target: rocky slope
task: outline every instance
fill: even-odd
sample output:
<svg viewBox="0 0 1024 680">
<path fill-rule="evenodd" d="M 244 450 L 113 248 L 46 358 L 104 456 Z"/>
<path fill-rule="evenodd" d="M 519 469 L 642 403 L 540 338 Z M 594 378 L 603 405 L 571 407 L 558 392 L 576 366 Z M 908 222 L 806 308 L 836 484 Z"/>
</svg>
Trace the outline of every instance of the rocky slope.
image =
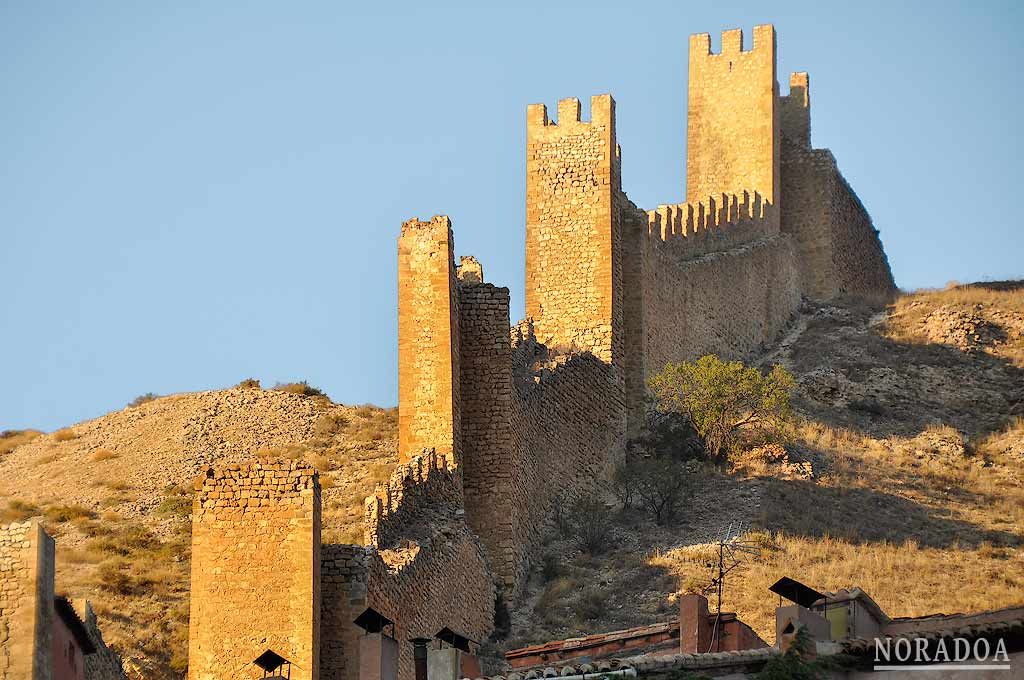
<svg viewBox="0 0 1024 680">
<path fill-rule="evenodd" d="M 674 619 L 676 592 L 706 588 L 717 551 L 710 543 L 732 530 L 761 548 L 727 581 L 724 608 L 741 614 L 769 642 L 774 641 L 774 597 L 766 588 L 785 574 L 826 590 L 861 585 L 893 616 L 1000 608 L 1024 601 L 1024 284 L 1006 281 L 904 295 L 888 308 L 807 304 L 782 342 L 755 360 L 765 366 L 780 362 L 796 376 L 798 385 L 794 400 L 797 418 L 784 443 L 745 451 L 734 457 L 730 470 L 699 469 L 691 492 L 674 520 L 660 527 L 638 510 L 622 511 L 611 494 L 608 547 L 592 555 L 556 529 L 549 536 L 545 556 L 531 575 L 526 600 L 512 611 L 511 633 L 494 651 Z"/>
</svg>

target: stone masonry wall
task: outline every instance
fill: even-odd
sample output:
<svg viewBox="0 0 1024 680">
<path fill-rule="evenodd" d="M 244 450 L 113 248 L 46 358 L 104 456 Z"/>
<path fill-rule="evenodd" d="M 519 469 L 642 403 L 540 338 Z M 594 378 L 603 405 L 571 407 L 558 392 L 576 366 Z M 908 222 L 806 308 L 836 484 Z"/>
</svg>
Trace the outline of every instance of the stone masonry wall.
<svg viewBox="0 0 1024 680">
<path fill-rule="evenodd" d="M 323 580 L 321 676 L 324 680 L 358 680 L 360 631 L 352 621 L 369 606 L 396 622 L 395 633 L 400 643 L 399 680 L 411 680 L 414 676 L 411 645 L 405 644 L 410 637 L 431 637 L 446 626 L 475 640 L 483 640 L 492 628 L 495 596 L 494 578 L 481 543 L 467 525 L 463 506 L 460 470 L 449 467 L 449 459 L 433 451 L 423 453 L 397 469 L 387 483 L 381 484 L 367 501 L 367 546 L 325 545 L 322 549 L 322 576 Z"/>
<path fill-rule="evenodd" d="M 782 229 L 794 237 L 801 290 L 807 295 L 819 299 L 827 299 L 843 295 L 874 298 L 888 298 L 896 292 L 891 272 L 878 234 L 868 213 L 839 170 L 834 156 L 826 149 L 815 149 L 811 147 L 809 78 L 806 73 L 792 73 L 790 79 L 790 94 L 779 99 L 782 116 Z"/>
<path fill-rule="evenodd" d="M 743 51 L 743 32 L 738 29 L 723 32 L 721 53 L 712 54 L 709 33 L 690 36 L 687 135 L 686 193 L 687 203 L 696 204 L 712 196 L 741 194 L 746 191 L 759 193 L 769 204 L 778 205 L 780 139 L 777 115 L 776 53 L 775 30 L 770 24 L 753 28 L 753 47 Z"/>
<path fill-rule="evenodd" d="M 429 223 L 413 219 L 403 224 L 398 244 L 399 426 L 399 455 L 403 462 L 425 449 L 433 449 L 458 461 L 460 407 L 458 371 L 459 353 L 457 323 L 456 270 L 454 262 L 454 244 L 448 217 L 436 216 Z"/>
<path fill-rule="evenodd" d="M 96 649 L 95 653 L 84 656 L 85 676 L 87 680 L 123 680 L 126 676 L 122 667 L 122 661 L 120 655 L 106 644 L 99 628 L 95 614 L 89 602 L 84 599 L 75 599 L 72 604 L 85 628 L 86 632 Z"/>
<path fill-rule="evenodd" d="M 53 619 L 54 579 L 54 544 L 37 520 L 0 526 L 0 680 L 48 680 L 52 677 L 50 660 Z"/>
<path fill-rule="evenodd" d="M 514 587 L 521 558 L 513 529 L 521 519 L 516 514 L 519 506 L 513 502 L 518 464 L 515 454 L 511 425 L 512 376 L 508 289 L 465 278 L 460 267 L 459 306 L 460 349 L 462 353 L 460 364 L 462 415 L 463 484 L 467 522 L 486 547 L 491 566 L 499 580 L 508 587 Z"/>
<path fill-rule="evenodd" d="M 623 237 L 639 255 L 640 312 L 626 310 L 632 337 L 631 350 L 642 356 L 642 375 L 627 375 L 627 384 L 633 387 L 629 394 L 631 410 L 637 408 L 646 380 L 669 362 L 695 359 L 705 354 L 714 353 L 727 358 L 742 358 L 775 339 L 786 326 L 799 305 L 800 293 L 792 240 L 784 234 L 769 235 L 728 250 L 682 259 L 658 239 L 649 238 L 644 231 L 644 220 L 638 216 L 623 221 L 634 229 Z"/>
<path fill-rule="evenodd" d="M 383 548 L 395 545 L 409 530 L 412 524 L 425 524 L 439 516 L 443 518 L 463 507 L 462 481 L 460 471 L 451 464 L 450 459 L 430 449 L 414 457 L 409 462 L 399 465 L 386 482 L 378 484 L 374 493 L 365 500 L 365 544 L 377 548 Z"/>
<path fill-rule="evenodd" d="M 317 473 L 305 463 L 292 461 L 260 462 L 208 469 L 196 480 L 193 507 L 189 650 L 189 680 L 226 680 L 261 677 L 253 661 L 268 649 L 290 660 L 292 680 L 315 680 L 319 677 L 320 581 L 320 488 Z"/>
<path fill-rule="evenodd" d="M 621 263 L 618 220 L 614 202 L 620 183 L 615 132 L 615 106 L 611 96 L 604 95 L 591 98 L 591 122 L 581 122 L 579 99 L 563 99 L 558 104 L 558 123 L 548 120 L 546 106 L 539 104 L 528 107 L 527 136 L 526 315 L 533 319 L 538 340 L 548 345 L 589 351 L 610 365 L 621 350 Z"/>
<path fill-rule="evenodd" d="M 510 514 L 516 518 L 513 534 L 521 559 L 517 578 L 521 581 L 538 546 L 555 502 L 560 496 L 571 497 L 607 478 L 612 466 L 620 460 L 624 447 L 626 423 L 623 385 L 617 371 L 589 353 L 554 353 L 537 340 L 528 321 L 513 329 L 513 370 L 515 391 L 513 397 L 512 426 L 519 467 L 513 471 L 515 484 Z"/>
</svg>

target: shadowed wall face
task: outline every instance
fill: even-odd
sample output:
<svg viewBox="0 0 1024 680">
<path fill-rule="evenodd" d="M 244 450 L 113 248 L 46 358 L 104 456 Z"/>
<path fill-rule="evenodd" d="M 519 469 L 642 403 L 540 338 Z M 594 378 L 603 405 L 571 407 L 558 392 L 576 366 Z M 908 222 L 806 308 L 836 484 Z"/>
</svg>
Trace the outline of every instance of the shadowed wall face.
<svg viewBox="0 0 1024 680">
<path fill-rule="evenodd" d="M 252 662 L 269 649 L 290 661 L 292 680 L 316 680 L 319 676 L 320 566 L 320 488 L 317 475 L 307 464 L 291 461 L 231 465 L 220 469 L 209 469 L 196 482 L 196 494 L 193 504 L 192 553 L 189 641 L 189 680 L 226 680 L 260 677 L 260 670 Z"/>
</svg>

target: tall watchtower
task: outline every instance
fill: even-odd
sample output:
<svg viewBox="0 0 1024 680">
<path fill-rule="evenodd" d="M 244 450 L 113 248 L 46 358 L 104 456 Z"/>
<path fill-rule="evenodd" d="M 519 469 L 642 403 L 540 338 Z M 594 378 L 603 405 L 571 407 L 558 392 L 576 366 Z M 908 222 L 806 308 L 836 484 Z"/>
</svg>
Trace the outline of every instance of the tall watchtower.
<svg viewBox="0 0 1024 680">
<path fill-rule="evenodd" d="M 697 203 L 722 194 L 741 195 L 743 191 L 760 194 L 763 200 L 777 207 L 780 191 L 780 137 L 778 113 L 776 71 L 776 35 L 773 25 L 757 25 L 753 30 L 753 46 L 748 50 L 744 49 L 742 29 L 723 31 L 721 53 L 712 53 L 709 33 L 691 35 L 689 46 L 689 89 L 688 96 L 686 192 L 688 202 Z"/>
<path fill-rule="evenodd" d="M 557 121 L 549 121 L 546 107 L 539 103 L 528 108 L 527 139 L 526 312 L 533 319 L 537 338 L 548 345 L 571 347 L 591 352 L 608 364 L 617 363 L 615 344 L 621 341 L 621 248 L 616 200 L 621 190 L 615 128 L 615 102 L 609 94 L 591 97 L 591 121 L 581 121 L 580 100 L 573 98 L 559 100 Z"/>
</svg>

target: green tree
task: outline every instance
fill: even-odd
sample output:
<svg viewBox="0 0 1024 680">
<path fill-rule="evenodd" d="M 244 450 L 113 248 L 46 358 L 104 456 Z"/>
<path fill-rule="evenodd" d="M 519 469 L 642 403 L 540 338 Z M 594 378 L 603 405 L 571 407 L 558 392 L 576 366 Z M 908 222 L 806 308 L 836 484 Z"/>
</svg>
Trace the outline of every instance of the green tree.
<svg viewBox="0 0 1024 680">
<path fill-rule="evenodd" d="M 795 384 L 794 378 L 786 369 L 776 364 L 768 374 L 738 362 L 724 362 L 715 355 L 706 355 L 694 362 L 670 363 L 649 381 L 660 411 L 683 414 L 704 441 L 709 454 L 719 463 L 743 431 L 768 431 L 778 427 L 786 420 L 790 411 L 790 397 Z"/>
</svg>

